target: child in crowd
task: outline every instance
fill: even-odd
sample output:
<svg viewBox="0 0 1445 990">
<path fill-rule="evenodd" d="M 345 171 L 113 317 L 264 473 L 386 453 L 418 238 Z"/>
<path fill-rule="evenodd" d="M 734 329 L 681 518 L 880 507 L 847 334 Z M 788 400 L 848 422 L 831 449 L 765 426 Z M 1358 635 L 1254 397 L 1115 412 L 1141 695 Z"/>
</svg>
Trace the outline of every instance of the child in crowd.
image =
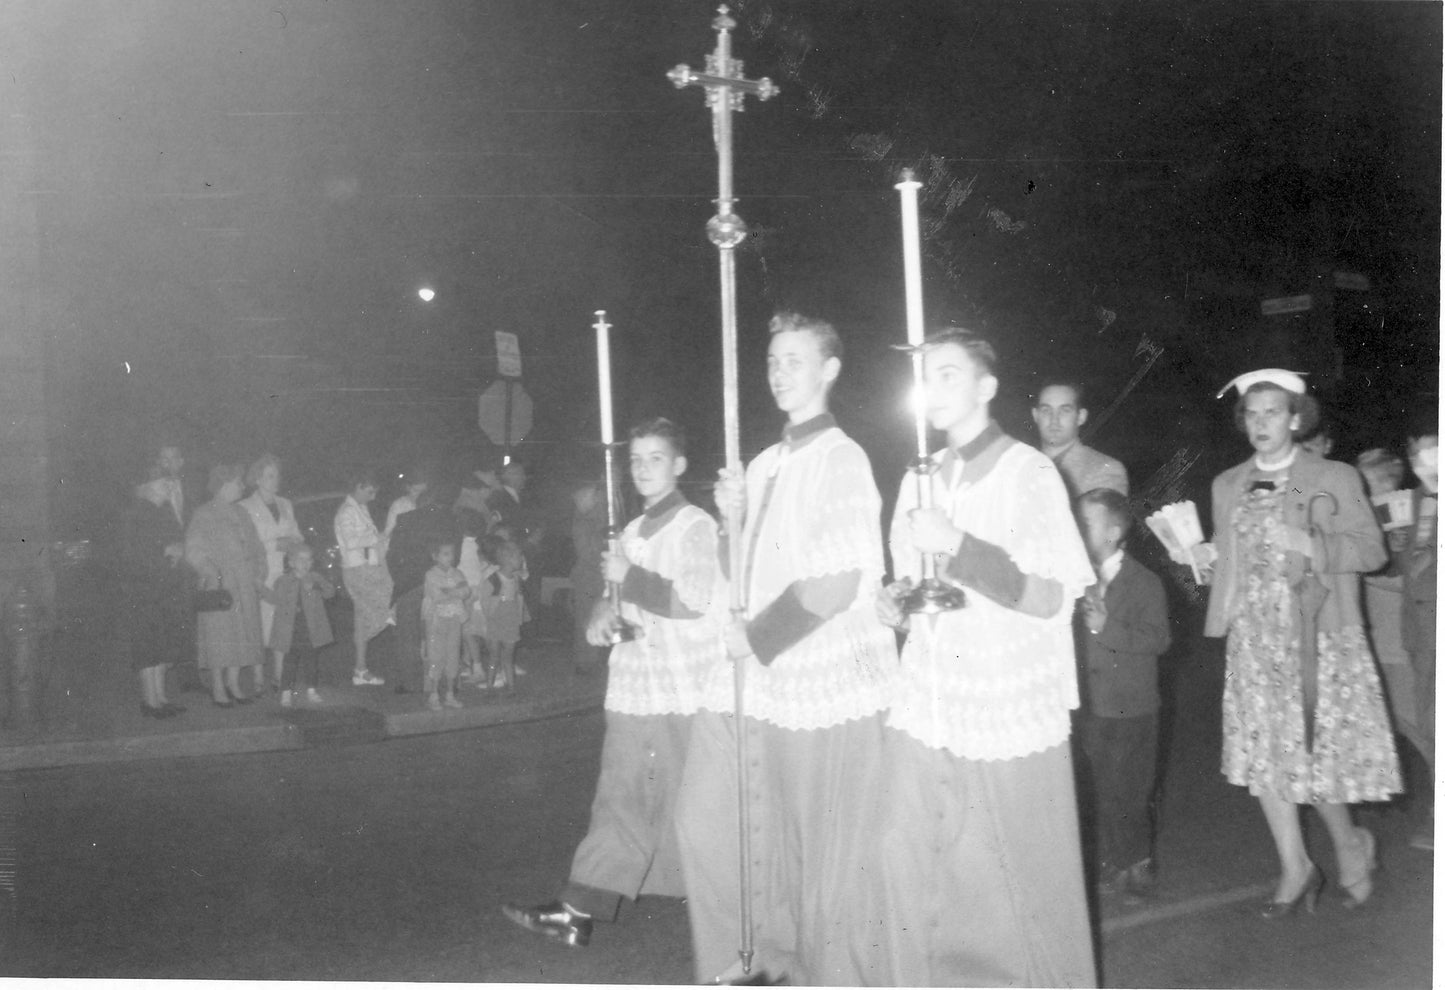
<svg viewBox="0 0 1445 990">
<path fill-rule="evenodd" d="M 486 627 L 481 594 L 482 582 L 497 568 L 481 556 L 479 539 L 485 535 L 485 524 L 477 514 L 467 514 L 462 518 L 463 536 L 459 554 L 458 567 L 474 592 L 462 631 L 463 661 L 462 678 L 481 683 L 484 677 L 481 650 Z"/>
<path fill-rule="evenodd" d="M 528 563 L 526 559 L 520 532 L 515 526 L 504 523 L 497 523 L 490 532 L 499 540 L 510 545 L 517 555 L 517 565 L 516 572 L 520 581 L 524 582 L 530 578 Z"/>
<path fill-rule="evenodd" d="M 502 540 L 508 543 L 516 552 L 518 561 L 516 571 L 518 586 L 517 597 L 520 603 L 521 625 L 525 626 L 533 618 L 528 603 L 528 584 L 530 580 L 530 570 L 526 552 L 530 542 L 529 534 L 521 526 L 506 522 L 499 515 L 494 517 L 493 532 Z M 512 671 L 516 677 L 526 676 L 526 670 L 512 662 Z"/>
<path fill-rule="evenodd" d="M 496 569 L 482 584 L 480 588 L 487 655 L 484 683 L 486 687 L 513 688 L 518 672 L 514 656 L 515 647 L 520 638 L 521 628 L 528 618 L 520 587 L 526 576 L 526 562 L 518 546 L 504 535 L 500 526 L 483 542 L 483 555 Z"/>
<path fill-rule="evenodd" d="M 425 633 L 424 660 L 426 673 L 424 685 L 428 708 L 435 711 L 443 707 L 462 708 L 455 695 L 463 625 L 467 617 L 472 592 L 464 575 L 456 566 L 454 544 L 436 539 L 428 548 L 434 565 L 425 575 L 422 612 Z"/>
<path fill-rule="evenodd" d="M 334 640 L 324 602 L 335 595 L 335 586 L 313 569 L 313 552 L 306 543 L 297 543 L 288 550 L 285 559 L 287 570 L 278 576 L 273 588 L 261 590 L 261 596 L 275 607 L 269 647 L 282 657 L 281 707 L 292 707 L 296 699 L 298 680 L 306 687 L 306 701 L 315 704 L 323 702 L 318 690 L 318 650 Z M 297 621 L 299 611 L 303 621 Z"/>
<path fill-rule="evenodd" d="M 1084 757 L 1085 808 L 1096 839 L 1100 891 L 1136 902 L 1152 887 L 1155 877 L 1149 807 L 1156 777 L 1159 697 L 1157 663 L 1172 641 L 1162 581 L 1123 550 L 1132 518 L 1126 497 L 1111 489 L 1094 489 L 1079 496 L 1076 506 L 1085 543 L 1099 580 L 1080 599 L 1083 704 L 1079 724 Z"/>
</svg>

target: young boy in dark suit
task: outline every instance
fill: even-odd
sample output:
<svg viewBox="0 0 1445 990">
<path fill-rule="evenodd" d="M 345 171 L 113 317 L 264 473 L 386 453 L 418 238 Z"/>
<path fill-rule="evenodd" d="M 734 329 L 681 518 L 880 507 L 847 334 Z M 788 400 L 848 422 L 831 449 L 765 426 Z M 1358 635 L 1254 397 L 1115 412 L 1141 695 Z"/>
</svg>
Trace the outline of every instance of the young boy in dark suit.
<svg viewBox="0 0 1445 990">
<path fill-rule="evenodd" d="M 1085 767 L 1085 781 L 1097 844 L 1100 892 L 1136 900 L 1152 886 L 1155 876 L 1149 806 L 1157 764 L 1159 694 L 1157 660 L 1171 642 L 1165 593 L 1161 580 L 1123 550 L 1132 519 L 1126 498 L 1114 490 L 1098 488 L 1082 494 L 1075 504 L 1081 528 L 1098 580 L 1080 599 L 1080 631 L 1084 698 L 1079 724 Z"/>
</svg>

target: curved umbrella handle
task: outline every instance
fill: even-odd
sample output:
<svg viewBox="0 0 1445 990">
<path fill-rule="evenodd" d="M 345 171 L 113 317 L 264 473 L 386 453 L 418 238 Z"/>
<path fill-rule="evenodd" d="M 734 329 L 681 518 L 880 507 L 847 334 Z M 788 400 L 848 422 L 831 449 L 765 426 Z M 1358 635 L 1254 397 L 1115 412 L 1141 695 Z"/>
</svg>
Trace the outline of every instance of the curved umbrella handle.
<svg viewBox="0 0 1445 990">
<path fill-rule="evenodd" d="M 1317 528 L 1314 519 L 1314 505 L 1317 499 L 1326 498 L 1330 503 L 1330 516 L 1337 515 L 1339 510 L 1337 498 L 1330 492 L 1321 490 L 1314 493 L 1308 500 L 1306 513 L 1307 525 L 1312 531 Z"/>
</svg>

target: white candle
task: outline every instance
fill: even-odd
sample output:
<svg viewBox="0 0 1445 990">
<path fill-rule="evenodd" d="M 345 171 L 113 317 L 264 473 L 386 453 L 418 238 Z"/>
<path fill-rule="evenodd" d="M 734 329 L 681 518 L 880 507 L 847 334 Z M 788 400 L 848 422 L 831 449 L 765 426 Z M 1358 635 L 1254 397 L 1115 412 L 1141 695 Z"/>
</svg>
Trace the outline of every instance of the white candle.
<svg viewBox="0 0 1445 990">
<path fill-rule="evenodd" d="M 901 202 L 907 330 L 909 344 L 916 347 L 922 344 L 925 338 L 917 194 L 922 184 L 915 180 L 911 170 L 904 170 L 902 180 L 894 186 L 900 191 Z"/>
<path fill-rule="evenodd" d="M 593 325 L 597 332 L 597 344 L 601 429 L 601 440 L 604 445 L 610 445 L 614 442 L 609 337 L 610 326 L 605 319 L 605 311 L 600 310 L 595 312 L 598 321 Z"/>
</svg>

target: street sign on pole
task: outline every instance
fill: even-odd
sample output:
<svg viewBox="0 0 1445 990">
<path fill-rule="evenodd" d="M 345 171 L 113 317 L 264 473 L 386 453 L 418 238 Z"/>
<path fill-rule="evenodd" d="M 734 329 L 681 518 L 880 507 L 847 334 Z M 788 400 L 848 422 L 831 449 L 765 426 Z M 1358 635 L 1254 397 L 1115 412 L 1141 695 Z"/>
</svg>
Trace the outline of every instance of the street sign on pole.
<svg viewBox="0 0 1445 990">
<path fill-rule="evenodd" d="M 479 396 L 479 426 L 494 444 L 507 450 L 523 439 L 531 429 L 533 417 L 533 403 L 522 384 L 505 378 L 494 382 Z"/>
<path fill-rule="evenodd" d="M 522 365 L 519 341 L 516 334 L 497 330 L 495 334 L 498 368 L 498 374 L 505 378 L 522 378 Z"/>
<path fill-rule="evenodd" d="M 1302 312 L 1312 309 L 1313 302 L 1311 294 L 1295 295 L 1261 300 L 1261 314 L 1268 316 Z"/>
</svg>

